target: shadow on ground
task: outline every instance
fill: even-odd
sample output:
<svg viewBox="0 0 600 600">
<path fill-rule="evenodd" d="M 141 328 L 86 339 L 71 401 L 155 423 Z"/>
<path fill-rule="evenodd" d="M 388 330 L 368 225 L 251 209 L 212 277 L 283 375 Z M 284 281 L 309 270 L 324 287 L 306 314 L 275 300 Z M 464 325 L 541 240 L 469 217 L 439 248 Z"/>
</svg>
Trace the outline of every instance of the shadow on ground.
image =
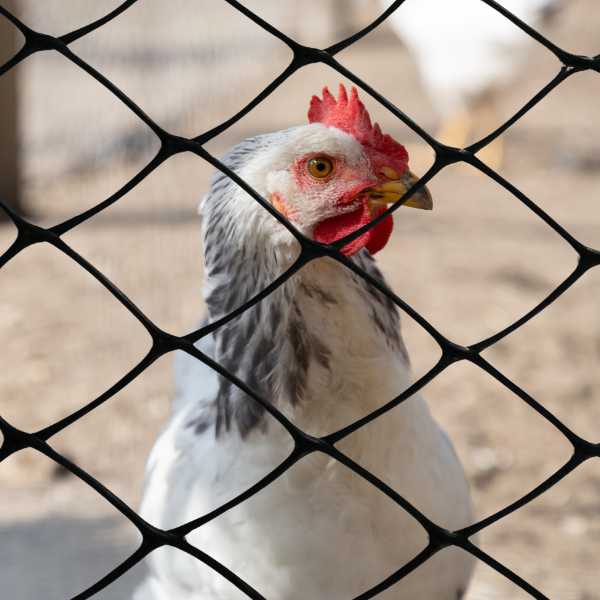
<svg viewBox="0 0 600 600">
<path fill-rule="evenodd" d="M 14 600 L 63 600 L 75 596 L 107 573 L 133 551 L 137 544 L 133 535 L 121 527 L 119 520 L 111 518 L 91 519 L 69 518 L 58 516 L 30 522 L 0 526 L 0 576 L 2 596 Z M 93 597 L 104 600 L 124 600 L 130 597 L 142 573 L 139 567 Z"/>
</svg>

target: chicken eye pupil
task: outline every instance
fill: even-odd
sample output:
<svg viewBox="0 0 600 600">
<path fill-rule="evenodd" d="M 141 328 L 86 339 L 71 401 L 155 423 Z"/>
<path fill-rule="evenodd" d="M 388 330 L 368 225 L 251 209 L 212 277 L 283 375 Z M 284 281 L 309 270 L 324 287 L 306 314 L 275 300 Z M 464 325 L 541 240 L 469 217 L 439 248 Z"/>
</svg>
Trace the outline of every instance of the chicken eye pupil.
<svg viewBox="0 0 600 600">
<path fill-rule="evenodd" d="M 309 173 L 314 177 L 319 178 L 325 178 L 332 172 L 333 168 L 333 163 L 329 159 L 325 158 L 313 158 L 307 164 Z"/>
</svg>

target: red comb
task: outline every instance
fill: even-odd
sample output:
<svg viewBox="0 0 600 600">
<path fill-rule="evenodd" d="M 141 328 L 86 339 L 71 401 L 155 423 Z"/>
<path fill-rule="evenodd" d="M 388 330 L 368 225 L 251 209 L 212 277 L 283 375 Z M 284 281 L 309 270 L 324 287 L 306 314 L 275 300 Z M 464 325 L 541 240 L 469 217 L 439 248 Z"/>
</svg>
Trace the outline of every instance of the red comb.
<svg viewBox="0 0 600 600">
<path fill-rule="evenodd" d="M 322 101 L 318 96 L 313 96 L 310 103 L 308 114 L 309 123 L 321 123 L 328 126 L 337 128 L 352 135 L 362 144 L 368 146 L 381 153 L 406 163 L 408 159 L 408 155 L 404 147 L 387 134 L 383 134 L 378 124 L 372 125 L 369 113 L 359 98 L 357 90 L 353 86 L 349 99 L 345 86 L 340 83 L 337 101 L 326 86 L 322 90 L 323 97 Z"/>
</svg>

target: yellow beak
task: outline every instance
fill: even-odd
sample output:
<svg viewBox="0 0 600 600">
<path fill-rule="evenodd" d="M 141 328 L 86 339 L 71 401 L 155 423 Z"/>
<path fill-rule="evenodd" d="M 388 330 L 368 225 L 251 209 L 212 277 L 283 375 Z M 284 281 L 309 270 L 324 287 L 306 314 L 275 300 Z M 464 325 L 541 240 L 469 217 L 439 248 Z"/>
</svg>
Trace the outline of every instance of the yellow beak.
<svg viewBox="0 0 600 600">
<path fill-rule="evenodd" d="M 385 206 L 396 202 L 402 198 L 415 184 L 420 179 L 408 170 L 400 178 L 369 189 L 367 193 L 369 197 L 369 204 L 372 206 Z M 402 206 L 431 210 L 433 206 L 431 194 L 426 186 L 423 186 L 410 197 Z"/>
</svg>

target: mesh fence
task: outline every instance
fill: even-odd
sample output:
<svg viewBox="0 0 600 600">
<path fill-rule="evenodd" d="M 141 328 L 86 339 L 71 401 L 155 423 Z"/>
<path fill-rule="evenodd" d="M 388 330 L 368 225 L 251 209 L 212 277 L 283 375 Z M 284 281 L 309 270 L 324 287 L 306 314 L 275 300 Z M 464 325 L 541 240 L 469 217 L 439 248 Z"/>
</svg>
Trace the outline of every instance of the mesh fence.
<svg viewBox="0 0 600 600">
<path fill-rule="evenodd" d="M 363 80 L 337 62 L 334 56 L 375 29 L 406 1 L 398 0 L 366 27 L 342 41 L 322 50 L 299 44 L 235 0 L 225 1 L 290 48 L 294 56 L 285 70 L 235 115 L 217 126 L 190 139 L 170 134 L 146 115 L 144 111 L 107 78 L 71 51 L 69 45 L 119 16 L 138 0 L 126 0 L 109 14 L 85 26 L 57 38 L 33 30 L 0 5 L 0 13 L 17 27 L 26 39 L 22 49 L 0 68 L 0 76 L 35 52 L 56 51 L 98 81 L 150 128 L 160 141 L 160 150 L 136 175 L 111 196 L 90 209 L 49 228 L 37 227 L 0 201 L 2 208 L 18 228 L 18 237 L 0 258 L 0 268 L 31 244 L 47 243 L 62 251 L 97 280 L 146 328 L 154 343 L 145 357 L 116 383 L 84 407 L 35 433 L 20 430 L 0 417 L 0 429 L 4 437 L 0 452 L 0 462 L 19 451 L 30 447 L 65 468 L 104 497 L 137 528 L 143 542 L 131 556 L 75 598 L 82 599 L 95 595 L 159 547 L 171 546 L 198 559 L 222 575 L 250 598 L 261 599 L 263 595 L 211 556 L 187 542 L 185 536 L 262 490 L 303 457 L 320 451 L 346 466 L 392 499 L 427 531 L 429 541 L 425 548 L 395 572 L 356 598 L 370 599 L 399 581 L 442 549 L 456 545 L 496 570 L 535 598 L 541 599 L 547 596 L 472 542 L 472 536 L 538 497 L 589 458 L 600 456 L 600 445 L 582 438 L 481 356 L 482 352 L 534 318 L 592 268 L 600 264 L 600 252 L 581 243 L 517 188 L 476 157 L 477 152 L 495 140 L 570 76 L 581 71 L 600 71 L 600 56 L 579 56 L 561 49 L 493 0 L 481 0 L 550 51 L 562 63 L 559 72 L 515 114 L 486 137 L 464 149 L 443 145 Z M 142 519 L 135 511 L 83 469 L 53 449 L 48 440 L 111 398 L 163 355 L 179 349 L 201 361 L 250 396 L 287 430 L 294 440 L 294 450 L 279 466 L 243 493 L 208 514 L 170 530 L 160 530 Z M 425 329 L 441 348 L 441 358 L 429 371 L 398 396 L 371 413 L 327 436 L 316 438 L 299 429 L 278 410 L 223 367 L 193 345 L 265 298 L 306 264 L 320 257 L 331 257 L 366 280 Z M 289 269 L 259 293 L 226 316 L 184 336 L 176 336 L 159 328 L 108 278 L 61 239 L 63 235 L 119 200 L 170 157 L 183 152 L 193 153 L 227 175 L 297 238 L 302 252 Z M 497 182 L 555 231 L 580 256 L 576 268 L 547 297 L 516 321 L 490 337 L 467 347 L 450 341 L 412 307 L 342 254 L 339 249 L 384 219 L 448 165 L 465 162 Z M 324 63 L 356 84 L 421 137 L 435 152 L 435 161 L 425 175 L 397 203 L 367 225 L 330 245 L 322 245 L 304 236 L 250 186 L 205 149 L 204 145 L 242 118 L 298 70 L 312 63 Z M 568 461 L 541 483 L 519 499 L 486 518 L 458 531 L 449 531 L 437 525 L 393 489 L 339 450 L 335 444 L 403 402 L 458 360 L 471 362 L 509 389 L 554 426 L 570 443 L 573 451 Z"/>
</svg>

